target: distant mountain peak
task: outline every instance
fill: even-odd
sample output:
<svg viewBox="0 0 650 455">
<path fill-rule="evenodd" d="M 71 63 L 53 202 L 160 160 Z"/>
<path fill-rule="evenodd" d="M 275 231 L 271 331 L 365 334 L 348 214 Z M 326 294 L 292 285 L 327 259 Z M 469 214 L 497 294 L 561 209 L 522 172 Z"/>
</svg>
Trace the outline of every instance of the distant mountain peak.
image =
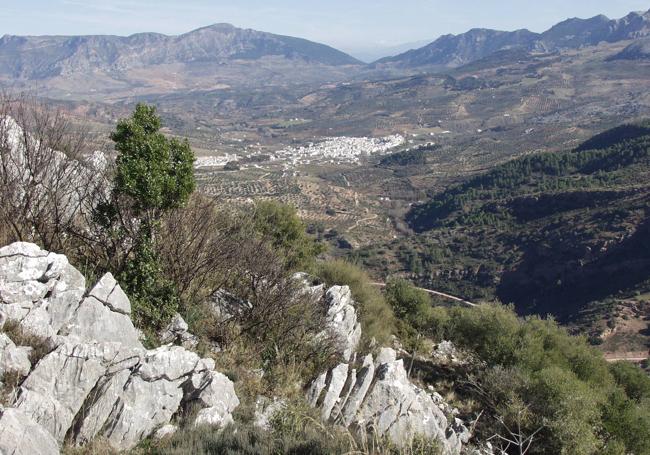
<svg viewBox="0 0 650 455">
<path fill-rule="evenodd" d="M 604 15 L 598 15 L 588 19 L 570 18 L 558 23 L 545 32 L 540 34 L 524 29 L 513 31 L 503 31 L 480 28 L 474 28 L 460 35 L 444 35 L 424 47 L 379 60 L 374 64 L 381 66 L 394 66 L 403 68 L 427 66 L 440 67 L 454 67 L 466 64 L 503 50 L 521 48 L 529 51 L 542 50 L 550 51 L 595 45 L 601 42 L 614 42 L 638 38 L 650 35 L 650 11 L 643 13 L 632 12 L 623 18 L 613 20 Z"/>
</svg>

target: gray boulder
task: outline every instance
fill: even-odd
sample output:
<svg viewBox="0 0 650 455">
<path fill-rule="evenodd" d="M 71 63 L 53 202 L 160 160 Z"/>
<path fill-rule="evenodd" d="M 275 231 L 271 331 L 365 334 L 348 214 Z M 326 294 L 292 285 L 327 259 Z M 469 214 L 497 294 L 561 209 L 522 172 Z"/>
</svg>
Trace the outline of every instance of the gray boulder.
<svg viewBox="0 0 650 455">
<path fill-rule="evenodd" d="M 348 286 L 334 286 L 326 292 L 327 314 L 326 318 L 329 332 L 334 336 L 337 346 L 345 361 L 349 361 L 357 348 L 361 338 L 361 325 L 357 320 L 357 315 L 352 297 L 351 291 Z"/>
<path fill-rule="evenodd" d="M 58 442 L 62 443 L 76 416 L 91 391 L 108 370 L 119 365 L 127 367 L 138 360 L 138 354 L 130 350 L 125 350 L 120 343 L 82 344 L 73 343 L 65 343 L 42 359 L 21 385 L 18 400 L 14 406 L 43 426 Z"/>
<path fill-rule="evenodd" d="M 232 413 L 240 404 L 235 392 L 233 383 L 224 375 L 213 370 L 213 368 L 209 368 L 204 371 L 196 373 L 192 376 L 188 385 L 189 391 L 186 395 L 186 401 L 194 402 L 198 402 L 202 409 L 195 420 L 195 425 L 203 425 L 207 424 L 215 426 L 225 426 L 233 422 L 232 417 Z"/>
<path fill-rule="evenodd" d="M 340 417 L 344 426 L 349 427 L 354 420 L 373 381 L 375 369 L 372 355 L 367 355 L 364 360 L 362 367 L 354 377 L 354 384 L 349 395 L 342 408 L 341 416 Z"/>
<path fill-rule="evenodd" d="M 1 319 L 15 320 L 28 332 L 41 337 L 49 337 L 56 333 L 76 308 L 85 292 L 85 281 L 84 276 L 70 265 L 65 256 L 49 253 L 30 243 L 18 242 L 0 249 L 0 304 Z"/>
<path fill-rule="evenodd" d="M 180 314 L 176 313 L 166 328 L 159 333 L 160 342 L 167 344 L 172 343 L 177 343 L 186 348 L 189 349 L 195 348 L 198 344 L 198 338 L 189 332 L 189 327 Z"/>
<path fill-rule="evenodd" d="M 162 440 L 166 438 L 168 438 L 174 435 L 178 430 L 178 426 L 171 424 L 167 424 L 157 430 L 154 434 L 153 439 L 158 440 Z"/>
<path fill-rule="evenodd" d="M 321 405 L 321 416 L 323 420 L 328 420 L 338 402 L 339 402 L 341 394 L 346 384 L 348 376 L 348 364 L 341 364 L 332 369 L 328 377 L 328 383 L 325 389 L 326 392 Z"/>
<path fill-rule="evenodd" d="M 220 322 L 226 322 L 235 321 L 242 317 L 252 309 L 252 303 L 239 298 L 225 290 L 217 290 L 210 298 L 207 302 L 208 306 L 217 320 Z"/>
<path fill-rule="evenodd" d="M 27 347 L 17 347 L 9 337 L 5 333 L 0 333 L 0 381 L 6 373 L 12 372 L 15 373 L 22 377 L 26 376 L 31 371 L 31 363 L 29 359 L 29 356 L 31 349 Z"/>
<path fill-rule="evenodd" d="M 60 334 L 87 342 L 105 342 L 118 341 L 127 346 L 135 348 L 143 348 L 139 338 L 139 333 L 134 326 L 130 318 L 131 309 L 130 302 L 112 275 L 108 272 L 100 280 L 76 309 L 67 322 L 60 330 Z"/>
<path fill-rule="evenodd" d="M 4 408 L 0 406 L 0 454 L 15 455 L 59 455 L 59 448 L 57 442 L 51 434 L 21 411 L 13 408 Z"/>
</svg>

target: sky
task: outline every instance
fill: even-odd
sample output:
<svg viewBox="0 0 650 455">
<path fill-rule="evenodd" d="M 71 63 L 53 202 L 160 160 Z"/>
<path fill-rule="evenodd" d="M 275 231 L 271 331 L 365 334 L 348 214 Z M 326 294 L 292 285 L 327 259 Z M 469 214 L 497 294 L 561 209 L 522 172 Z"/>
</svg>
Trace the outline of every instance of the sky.
<svg viewBox="0 0 650 455">
<path fill-rule="evenodd" d="M 89 34 L 114 34 L 123 35 L 150 31 L 168 34 L 180 34 L 209 24 L 227 22 L 240 27 L 305 38 L 331 45 L 353 54 L 412 42 L 431 41 L 446 33 L 461 33 L 475 27 L 509 30 L 524 28 L 538 32 L 545 30 L 554 24 L 569 17 L 591 17 L 602 13 L 611 18 L 622 17 L 631 11 L 650 10 L 650 0 L 381 0 L 230 0 L 0 0 L 0 34 L 31 35 L 58 34 L 70 35 Z"/>
</svg>

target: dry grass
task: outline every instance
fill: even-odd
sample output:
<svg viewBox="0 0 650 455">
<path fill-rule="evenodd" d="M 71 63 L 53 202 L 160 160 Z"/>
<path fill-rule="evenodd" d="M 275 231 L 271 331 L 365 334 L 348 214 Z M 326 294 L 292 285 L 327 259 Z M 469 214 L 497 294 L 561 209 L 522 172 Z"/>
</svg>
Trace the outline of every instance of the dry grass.
<svg viewBox="0 0 650 455">
<path fill-rule="evenodd" d="M 15 321 L 7 321 L 2 328 L 2 332 L 6 333 L 9 338 L 18 346 L 27 346 L 33 348 L 29 355 L 29 360 L 34 367 L 40 360 L 52 351 L 51 346 L 47 339 L 36 336 L 27 332 Z"/>
<path fill-rule="evenodd" d="M 398 448 L 385 439 L 371 433 L 361 438 L 351 431 L 341 427 L 323 423 L 320 419 L 318 410 L 310 408 L 303 400 L 291 400 L 284 409 L 276 414 L 271 420 L 271 428 L 268 432 L 257 428 L 250 424 L 238 424 L 220 431 L 205 428 L 181 430 L 171 438 L 147 445 L 146 453 L 165 455 L 195 454 L 200 455 L 278 455 L 282 454 L 305 455 L 338 454 L 353 455 L 440 455 L 438 442 L 416 439 L 406 446 Z"/>
<path fill-rule="evenodd" d="M 109 445 L 108 441 L 102 438 L 98 438 L 83 447 L 67 446 L 63 447 L 62 454 L 67 455 L 116 455 L 121 452 L 116 450 Z M 143 453 L 145 452 L 134 451 L 134 455 L 139 453 Z"/>
</svg>

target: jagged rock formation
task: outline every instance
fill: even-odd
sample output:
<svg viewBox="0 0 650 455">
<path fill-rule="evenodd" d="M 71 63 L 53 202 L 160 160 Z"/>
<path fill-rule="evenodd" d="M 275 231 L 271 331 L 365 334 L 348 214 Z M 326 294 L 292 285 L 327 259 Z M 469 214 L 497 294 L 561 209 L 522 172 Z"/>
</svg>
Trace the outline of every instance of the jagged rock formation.
<svg viewBox="0 0 650 455">
<path fill-rule="evenodd" d="M 44 251 L 30 243 L 16 243 L 0 249 L 0 327 L 12 325 L 23 333 L 41 340 L 48 349 L 33 367 L 28 358 L 29 347 L 17 346 L 11 339 L 11 332 L 0 335 L 0 378 L 9 371 L 24 378 L 6 408 L 0 409 L 0 452 L 20 454 L 54 454 L 65 441 L 82 445 L 98 436 L 104 437 L 116 449 L 126 451 L 170 422 L 173 416 L 187 405 L 196 404 L 200 409 L 195 424 L 224 425 L 232 421 L 231 413 L 239 404 L 232 382 L 214 369 L 214 361 L 202 358 L 180 346 L 165 345 L 153 350 L 145 350 L 130 319 L 130 302 L 113 277 L 108 273 L 86 294 L 85 279 L 63 256 Z"/>
<path fill-rule="evenodd" d="M 335 286 L 326 291 L 326 299 L 328 307 L 327 314 L 327 322 L 330 330 L 335 336 L 338 348 L 345 360 L 350 360 L 351 356 L 356 350 L 361 338 L 361 325 L 357 320 L 356 310 L 355 310 L 350 288 L 347 286 Z"/>
<path fill-rule="evenodd" d="M 372 355 L 366 356 L 361 365 L 344 363 L 321 375 L 309 388 L 307 397 L 311 405 L 320 408 L 322 419 L 364 432 L 373 432 L 387 437 L 398 445 L 406 445 L 415 437 L 437 440 L 441 444 L 444 454 L 459 454 L 464 443 L 468 442 L 470 435 L 469 431 L 460 419 L 452 418 L 451 422 L 445 414 L 449 407 L 439 395 L 430 393 L 412 383 L 409 379 L 402 359 L 398 359 L 395 350 L 388 348 L 383 348 L 375 360 Z"/>
<path fill-rule="evenodd" d="M 321 375 L 308 386 L 306 397 L 310 405 L 320 409 L 321 419 L 363 432 L 373 432 L 387 437 L 398 445 L 407 445 L 415 436 L 439 441 L 445 454 L 459 454 L 464 443 L 468 442 L 471 433 L 458 418 L 449 421 L 445 413 L 454 414 L 439 395 L 422 389 L 410 381 L 402 360 L 397 358 L 397 353 L 391 348 L 381 349 L 376 358 L 369 354 L 360 361 L 356 360 L 356 353 L 361 336 L 361 329 L 357 319 L 355 304 L 348 286 L 334 286 L 324 293 L 328 311 L 329 330 L 337 336 L 339 351 L 344 362 Z M 305 280 L 305 288 L 316 296 L 323 287 L 311 286 Z"/>
</svg>

